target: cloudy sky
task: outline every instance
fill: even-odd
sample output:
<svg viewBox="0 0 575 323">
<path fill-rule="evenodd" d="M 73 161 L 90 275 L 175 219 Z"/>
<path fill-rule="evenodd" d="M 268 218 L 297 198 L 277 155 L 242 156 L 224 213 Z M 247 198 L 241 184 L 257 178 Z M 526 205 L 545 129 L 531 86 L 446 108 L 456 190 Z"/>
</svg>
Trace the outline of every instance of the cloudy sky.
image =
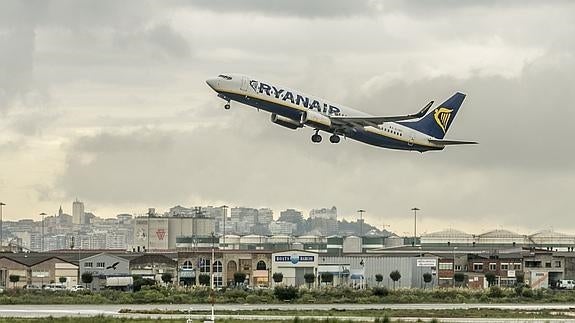
<svg viewBox="0 0 575 323">
<path fill-rule="evenodd" d="M 277 213 L 288 206 L 305 210 L 336 205 L 342 217 L 355 219 L 357 209 L 364 208 L 368 221 L 401 234 L 412 230 L 412 206 L 421 208 L 419 230 L 430 232 L 450 227 L 475 233 L 501 227 L 525 233 L 546 229 L 575 233 L 571 201 L 575 195 L 574 128 L 575 112 L 575 3 L 568 1 L 303 1 L 248 0 L 134 1 L 14 1 L 0 1 L 0 201 L 5 202 L 4 215 L 7 219 L 38 217 L 39 212 L 55 213 L 61 204 L 68 213 L 75 197 L 85 202 L 87 209 L 105 218 L 122 212 L 144 213 L 149 206 L 163 211 L 174 205 L 218 205 L 270 207 Z M 417 111 L 430 100 L 442 101 L 457 90 L 469 94 L 447 137 L 479 141 L 481 145 L 449 148 L 441 152 L 421 153 L 386 150 L 347 140 L 338 145 L 310 143 L 311 129 L 292 131 L 270 123 L 269 114 L 236 104 L 228 111 L 203 80 L 225 71 L 243 73 L 294 88 L 380 116 Z"/>
</svg>

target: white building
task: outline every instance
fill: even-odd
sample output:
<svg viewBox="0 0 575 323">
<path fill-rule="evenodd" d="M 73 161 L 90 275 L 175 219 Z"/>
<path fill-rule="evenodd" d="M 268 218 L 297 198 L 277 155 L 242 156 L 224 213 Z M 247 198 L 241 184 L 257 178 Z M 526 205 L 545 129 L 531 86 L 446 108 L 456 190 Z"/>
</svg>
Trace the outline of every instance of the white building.
<svg viewBox="0 0 575 323">
<path fill-rule="evenodd" d="M 280 252 L 272 254 L 272 275 L 275 273 L 282 273 L 283 275 L 282 285 L 295 286 L 297 287 L 305 285 L 304 275 L 310 273 L 317 277 L 318 261 L 318 254 L 299 250 L 292 250 L 290 251 Z M 273 282 L 274 286 L 278 283 Z"/>
</svg>

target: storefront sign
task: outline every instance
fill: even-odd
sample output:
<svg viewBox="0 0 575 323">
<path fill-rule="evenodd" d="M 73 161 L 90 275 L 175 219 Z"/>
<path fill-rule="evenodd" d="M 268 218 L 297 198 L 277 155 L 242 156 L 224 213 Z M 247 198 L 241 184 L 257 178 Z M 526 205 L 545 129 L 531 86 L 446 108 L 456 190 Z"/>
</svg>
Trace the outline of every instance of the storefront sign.
<svg viewBox="0 0 575 323">
<path fill-rule="evenodd" d="M 293 255 L 287 255 L 283 256 L 275 256 L 275 262 L 291 262 L 292 264 L 296 264 L 299 262 L 314 262 L 315 258 L 315 256 L 307 256 L 299 255 L 301 256 Z"/>
</svg>

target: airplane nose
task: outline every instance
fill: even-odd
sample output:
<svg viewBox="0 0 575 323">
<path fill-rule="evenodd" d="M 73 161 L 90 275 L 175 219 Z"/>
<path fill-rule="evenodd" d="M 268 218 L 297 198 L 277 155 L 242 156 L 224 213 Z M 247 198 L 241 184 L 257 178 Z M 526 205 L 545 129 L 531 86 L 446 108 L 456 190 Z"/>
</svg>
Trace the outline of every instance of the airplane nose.
<svg viewBox="0 0 575 323">
<path fill-rule="evenodd" d="M 211 78 L 211 79 L 206 80 L 206 82 L 212 89 L 216 90 L 216 89 L 218 86 L 219 81 L 215 78 Z"/>
</svg>

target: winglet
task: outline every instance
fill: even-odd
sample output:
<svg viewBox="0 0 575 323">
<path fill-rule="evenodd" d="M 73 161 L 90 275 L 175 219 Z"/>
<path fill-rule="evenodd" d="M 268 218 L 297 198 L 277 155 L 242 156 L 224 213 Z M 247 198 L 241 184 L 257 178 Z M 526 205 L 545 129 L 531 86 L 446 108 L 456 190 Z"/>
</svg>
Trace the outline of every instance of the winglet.
<svg viewBox="0 0 575 323">
<path fill-rule="evenodd" d="M 415 115 L 417 115 L 421 117 L 423 117 L 428 111 L 431 107 L 433 105 L 434 101 L 433 100 L 429 102 L 420 112 Z"/>
</svg>

